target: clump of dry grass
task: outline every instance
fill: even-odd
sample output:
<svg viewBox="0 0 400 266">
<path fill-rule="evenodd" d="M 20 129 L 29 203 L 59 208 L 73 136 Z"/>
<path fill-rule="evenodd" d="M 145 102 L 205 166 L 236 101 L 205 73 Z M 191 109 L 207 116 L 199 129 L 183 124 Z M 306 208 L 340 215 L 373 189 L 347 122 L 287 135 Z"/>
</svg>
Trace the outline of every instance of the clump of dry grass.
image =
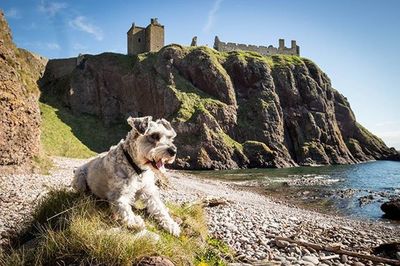
<svg viewBox="0 0 400 266">
<path fill-rule="evenodd" d="M 126 265 L 131 265 L 136 263 L 145 256 L 152 256 L 157 255 L 167 257 L 177 265 L 226 265 L 223 257 L 231 256 L 231 252 L 227 246 L 217 240 L 208 237 L 208 232 L 203 208 L 198 205 L 182 206 L 168 204 L 171 214 L 182 222 L 182 234 L 178 239 L 158 227 L 157 223 L 150 218 L 146 218 L 147 229 L 159 235 L 160 239 L 157 243 L 152 238 L 145 236 L 138 236 L 133 232 L 114 221 L 111 217 L 110 209 L 107 202 L 88 196 L 65 190 L 50 192 L 36 210 L 32 224 L 19 238 L 20 242 L 14 249 L 0 256 L 0 265 Z M 138 211 L 145 215 L 143 209 Z"/>
</svg>

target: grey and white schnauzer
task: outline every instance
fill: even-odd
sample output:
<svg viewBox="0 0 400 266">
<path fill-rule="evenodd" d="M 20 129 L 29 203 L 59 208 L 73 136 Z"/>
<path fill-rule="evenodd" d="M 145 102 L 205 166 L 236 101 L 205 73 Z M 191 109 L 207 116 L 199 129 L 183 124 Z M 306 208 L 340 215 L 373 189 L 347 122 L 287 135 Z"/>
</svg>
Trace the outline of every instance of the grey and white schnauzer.
<svg viewBox="0 0 400 266">
<path fill-rule="evenodd" d="M 139 216 L 134 214 L 132 210 L 131 205 L 135 200 L 140 199 L 144 202 L 146 209 L 150 216 L 154 217 L 164 229 L 175 236 L 179 236 L 180 232 L 179 226 L 170 216 L 166 207 L 161 200 L 159 194 L 157 186 L 155 184 L 156 179 L 155 172 L 159 170 L 164 171 L 164 163 L 171 163 L 175 160 L 177 149 L 173 143 L 176 133 L 167 120 L 161 119 L 153 122 L 151 116 L 136 118 L 129 117 L 127 121 L 132 127 L 125 140 L 121 140 L 116 146 L 112 146 L 108 152 L 101 154 L 92 160 L 75 170 L 74 174 L 73 187 L 79 191 L 89 191 L 99 197 L 109 201 L 117 217 L 121 219 L 128 227 L 136 229 L 143 229 L 145 226 L 143 219 Z"/>
</svg>

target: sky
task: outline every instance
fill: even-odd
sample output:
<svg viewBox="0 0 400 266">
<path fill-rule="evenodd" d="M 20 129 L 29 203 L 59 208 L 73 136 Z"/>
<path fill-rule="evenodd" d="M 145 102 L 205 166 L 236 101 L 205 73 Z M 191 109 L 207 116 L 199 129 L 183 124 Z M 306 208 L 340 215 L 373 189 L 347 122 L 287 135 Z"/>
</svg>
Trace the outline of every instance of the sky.
<svg viewBox="0 0 400 266">
<path fill-rule="evenodd" d="M 126 53 L 126 33 L 133 22 L 140 26 L 148 26 L 151 17 L 157 17 L 160 23 L 165 25 L 165 44 L 176 43 L 189 46 L 193 36 L 198 36 L 198 45 L 213 45 L 214 38 L 217 34 L 221 41 L 261 45 L 271 45 L 278 46 L 278 38 L 285 38 L 287 47 L 294 38 L 300 47 L 301 56 L 311 59 L 330 77 L 334 88 L 347 97 L 358 121 L 372 132 L 380 137 L 390 146 L 400 149 L 400 1 L 394 0 L 338 0 L 334 1 L 306 0 L 170 0 L 125 1 L 119 0 L 108 1 L 90 0 L 59 0 L 55 1 L 35 0 L 0 0 L 0 7 L 4 12 L 12 30 L 15 43 L 19 46 L 49 58 L 75 57 L 80 53 L 98 54 L 106 51 L 111 52 Z"/>
</svg>

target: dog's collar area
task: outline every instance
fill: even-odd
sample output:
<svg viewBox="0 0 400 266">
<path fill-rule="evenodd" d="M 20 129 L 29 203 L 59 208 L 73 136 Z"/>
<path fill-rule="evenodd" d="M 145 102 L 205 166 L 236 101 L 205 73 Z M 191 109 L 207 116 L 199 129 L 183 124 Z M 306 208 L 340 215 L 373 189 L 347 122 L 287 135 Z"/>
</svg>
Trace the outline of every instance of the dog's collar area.
<svg viewBox="0 0 400 266">
<path fill-rule="evenodd" d="M 137 164 L 135 164 L 132 158 L 128 152 L 123 148 L 122 149 L 124 154 L 128 162 L 132 167 L 138 175 L 139 175 L 146 171 L 146 170 L 141 169 Z"/>
</svg>

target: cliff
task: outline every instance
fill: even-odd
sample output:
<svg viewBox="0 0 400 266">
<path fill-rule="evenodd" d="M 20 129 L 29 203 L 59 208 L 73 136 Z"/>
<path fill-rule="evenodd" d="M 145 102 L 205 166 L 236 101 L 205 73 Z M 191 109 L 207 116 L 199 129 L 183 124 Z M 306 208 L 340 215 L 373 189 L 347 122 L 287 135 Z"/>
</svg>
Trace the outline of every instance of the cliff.
<svg viewBox="0 0 400 266">
<path fill-rule="evenodd" d="M 43 73 L 46 62 L 44 58 L 32 54 L 25 50 L 16 48 L 13 42 L 10 30 L 2 12 L 0 10 L 0 166 L 19 166 L 29 163 L 34 156 L 38 154 L 40 145 L 40 113 L 38 104 L 39 90 L 36 82 L 41 74 Z"/>
<path fill-rule="evenodd" d="M 89 114 L 98 117 L 107 125 L 112 126 L 128 116 L 150 115 L 170 119 L 178 134 L 176 142 L 179 149 L 175 167 L 189 169 L 217 169 L 251 167 L 286 167 L 302 165 L 358 163 L 369 160 L 398 159 L 398 152 L 389 148 L 380 139 L 358 124 L 346 98 L 333 88 L 328 77 L 310 60 L 296 56 L 282 55 L 266 57 L 250 52 L 237 52 L 223 53 L 204 47 L 184 47 L 177 45 L 169 45 L 157 52 L 131 56 L 109 53 L 97 55 L 86 55 L 79 58 L 52 60 L 47 64 L 44 76 L 40 82 L 44 101 L 60 104 L 70 109 L 73 114 Z"/>
</svg>

